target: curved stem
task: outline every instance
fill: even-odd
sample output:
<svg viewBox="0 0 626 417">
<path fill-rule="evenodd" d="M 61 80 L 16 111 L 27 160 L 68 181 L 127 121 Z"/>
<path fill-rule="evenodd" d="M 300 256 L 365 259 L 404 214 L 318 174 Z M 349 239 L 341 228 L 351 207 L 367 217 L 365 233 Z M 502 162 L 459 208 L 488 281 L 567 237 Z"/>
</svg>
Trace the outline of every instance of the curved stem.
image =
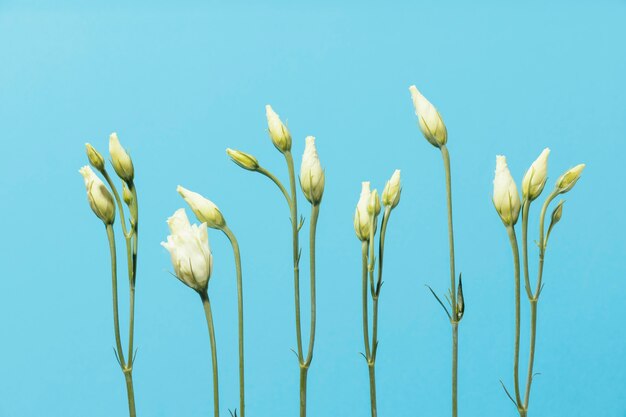
<svg viewBox="0 0 626 417">
<path fill-rule="evenodd" d="M 231 244 L 233 250 L 236 268 L 237 281 L 238 317 L 239 358 L 239 380 L 240 402 L 240 416 L 245 417 L 245 406 L 244 361 L 244 329 L 243 306 L 243 297 L 242 274 L 241 259 L 239 245 L 235 236 L 228 226 L 224 226 L 222 230 L 228 238 Z"/>
<path fill-rule="evenodd" d="M 316 230 L 319 213 L 319 205 L 312 205 L 311 211 L 309 249 L 310 253 L 310 310 L 310 327 L 309 344 L 307 356 L 305 363 L 307 367 L 310 365 L 312 359 L 314 346 L 316 325 L 316 262 L 315 257 L 316 235 Z"/>
<path fill-rule="evenodd" d="M 520 268 L 519 249 L 515 232 L 513 226 L 507 226 L 507 231 L 512 249 L 514 262 L 515 288 L 515 334 L 514 357 L 514 377 L 515 395 L 518 409 L 524 408 L 521 400 L 519 381 L 519 360 L 520 338 Z"/>
<path fill-rule="evenodd" d="M 280 180 L 267 170 L 261 167 L 260 166 L 257 170 L 257 171 L 271 180 L 275 183 L 282 193 L 286 200 L 288 205 L 291 207 L 291 198 L 283 185 Z"/>
<path fill-rule="evenodd" d="M 218 372 L 217 351 L 213 320 L 210 302 L 207 291 L 205 290 L 199 292 L 203 305 L 207 322 L 209 335 L 210 339 L 212 360 L 213 380 L 214 411 L 214 416 L 219 417 L 219 395 Z"/>
</svg>

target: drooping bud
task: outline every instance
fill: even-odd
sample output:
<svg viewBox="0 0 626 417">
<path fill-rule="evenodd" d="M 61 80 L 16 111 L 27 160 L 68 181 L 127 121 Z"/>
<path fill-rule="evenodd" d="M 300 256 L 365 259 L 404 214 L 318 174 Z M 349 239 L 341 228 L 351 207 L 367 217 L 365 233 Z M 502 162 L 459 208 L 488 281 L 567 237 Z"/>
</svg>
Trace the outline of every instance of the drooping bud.
<svg viewBox="0 0 626 417">
<path fill-rule="evenodd" d="M 313 205 L 317 205 L 321 202 L 324 190 L 325 182 L 325 175 L 319 159 L 315 144 L 315 137 L 309 135 L 306 139 L 306 143 L 301 165 L 300 176 L 300 182 L 303 193 L 309 202 Z"/>
<path fill-rule="evenodd" d="M 548 157 L 550 152 L 550 148 L 545 148 L 536 160 L 532 164 L 524 176 L 522 183 L 522 187 L 523 197 L 529 201 L 535 200 L 542 192 L 545 186 L 547 178 L 547 173 Z"/>
<path fill-rule="evenodd" d="M 496 167 L 494 180 L 493 201 L 495 207 L 503 222 L 507 226 L 512 226 L 517 222 L 521 205 L 520 199 L 517 188 L 508 167 L 505 156 L 498 155 L 496 158 Z"/>
<path fill-rule="evenodd" d="M 565 193 L 571 190 L 579 179 L 586 165 L 584 164 L 580 164 L 565 172 L 565 173 L 558 178 L 556 185 L 557 191 L 561 194 Z"/>
<path fill-rule="evenodd" d="M 253 156 L 247 153 L 240 151 L 227 148 L 226 151 L 231 160 L 241 167 L 248 170 L 252 171 L 256 171 L 260 166 L 257 159 Z"/>
<path fill-rule="evenodd" d="M 100 153 L 90 144 L 86 142 L 86 151 L 88 159 L 91 165 L 96 169 L 101 172 L 105 169 L 105 163 L 104 159 Z"/>
<path fill-rule="evenodd" d="M 221 212 L 215 204 L 198 193 L 190 191 L 179 185 L 176 190 L 189 205 L 199 221 L 206 223 L 208 227 L 221 230 L 227 224 Z"/>
<path fill-rule="evenodd" d="M 115 206 L 113 197 L 102 181 L 95 174 L 89 166 L 84 166 L 79 171 L 82 176 L 83 176 L 86 188 L 88 201 L 94 213 L 107 225 L 113 224 L 115 219 Z"/>
<path fill-rule="evenodd" d="M 281 152 L 285 152 L 290 151 L 292 143 L 290 132 L 280 119 L 277 113 L 276 114 L 270 105 L 266 105 L 266 114 L 268 125 L 268 131 L 271 139 L 276 148 Z"/>
<path fill-rule="evenodd" d="M 414 84 L 409 88 L 412 98 L 416 114 L 418 118 L 420 129 L 427 140 L 434 146 L 439 148 L 447 143 L 447 129 L 438 111 L 419 91 Z"/>
<path fill-rule="evenodd" d="M 391 178 L 386 184 L 382 194 L 382 202 L 384 206 L 388 206 L 392 209 L 396 207 L 400 200 L 401 191 L 401 187 L 400 170 L 395 170 Z"/>
<path fill-rule="evenodd" d="M 370 222 L 371 224 L 370 216 L 368 212 L 368 208 L 371 194 L 370 187 L 370 182 L 362 182 L 362 188 L 359 201 L 358 201 L 354 217 L 354 226 L 357 237 L 362 241 L 367 241 L 370 236 Z"/>
<path fill-rule="evenodd" d="M 118 176 L 124 181 L 128 183 L 132 183 L 134 176 L 134 169 L 132 161 L 129 155 L 121 145 L 115 132 L 110 135 L 109 142 L 109 150 L 113 167 Z"/>
</svg>

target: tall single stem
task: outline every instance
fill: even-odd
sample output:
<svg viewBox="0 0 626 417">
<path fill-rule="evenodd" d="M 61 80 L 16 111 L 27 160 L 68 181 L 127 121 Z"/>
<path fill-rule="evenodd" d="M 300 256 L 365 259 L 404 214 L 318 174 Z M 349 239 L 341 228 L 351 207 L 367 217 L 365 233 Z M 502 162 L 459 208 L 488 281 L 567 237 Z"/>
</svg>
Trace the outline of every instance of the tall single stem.
<svg viewBox="0 0 626 417">
<path fill-rule="evenodd" d="M 238 328 L 239 350 L 239 380 L 240 402 L 240 416 L 245 417 L 245 394 L 244 371 L 244 329 L 243 306 L 243 295 L 242 272 L 240 251 L 238 242 L 234 234 L 228 226 L 224 226 L 223 231 L 228 238 L 231 244 L 233 250 L 236 268 L 237 281 L 238 317 Z"/>
<path fill-rule="evenodd" d="M 127 371 L 129 372 L 124 372 L 127 390 L 128 403 L 129 407 L 129 413 L 131 417 L 135 417 L 136 415 L 135 406 L 134 391 L 132 375 L 132 370 Z"/>
<path fill-rule="evenodd" d="M 309 246 L 310 272 L 310 325 L 309 344 L 307 356 L 305 362 L 307 368 L 310 364 L 312 359 L 314 347 L 316 324 L 316 247 L 316 231 L 319 214 L 320 205 L 312 205 L 311 210 Z"/>
<path fill-rule="evenodd" d="M 372 417 L 377 417 L 377 407 L 376 390 L 375 367 L 375 363 L 368 364 L 370 387 L 371 414 Z"/>
<path fill-rule="evenodd" d="M 452 337 L 452 395 L 452 416 L 457 417 L 458 413 L 457 398 L 458 374 L 458 326 L 459 320 L 456 289 L 455 256 L 452 207 L 451 171 L 450 162 L 450 156 L 446 146 L 444 145 L 440 147 L 444 165 L 446 187 L 449 247 L 450 269 L 450 294 L 452 314 L 451 315 Z"/>
<path fill-rule="evenodd" d="M 369 363 L 371 355 L 370 353 L 369 330 L 368 307 L 368 297 L 367 299 L 368 290 L 368 241 L 364 240 L 362 243 L 362 320 L 364 343 L 366 361 Z"/>
<path fill-rule="evenodd" d="M 200 298 L 201 298 L 207 322 L 210 340 L 212 360 L 213 382 L 214 410 L 214 416 L 219 417 L 219 393 L 218 372 L 217 351 L 211 306 L 207 291 L 205 290 L 199 292 Z"/>
<path fill-rule="evenodd" d="M 515 333 L 514 356 L 514 382 L 516 402 L 519 410 L 523 410 L 523 405 L 521 401 L 519 382 L 519 360 L 520 338 L 520 266 L 519 249 L 515 231 L 513 226 L 507 226 L 507 230 L 512 250 L 514 262 L 515 290 Z"/>
</svg>

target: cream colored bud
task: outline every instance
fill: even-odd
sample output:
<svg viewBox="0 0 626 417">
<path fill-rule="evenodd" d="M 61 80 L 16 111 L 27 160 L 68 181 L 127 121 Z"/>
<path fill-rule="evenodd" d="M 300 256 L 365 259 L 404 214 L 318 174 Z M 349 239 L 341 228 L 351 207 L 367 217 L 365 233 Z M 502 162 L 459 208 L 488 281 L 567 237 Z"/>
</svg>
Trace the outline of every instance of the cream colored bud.
<svg viewBox="0 0 626 417">
<path fill-rule="evenodd" d="M 270 105 L 266 105 L 266 114 L 268 125 L 268 131 L 271 139 L 276 148 L 283 153 L 291 150 L 292 141 L 290 133 L 286 126 L 282 122 L 279 117 L 274 111 Z"/>
<path fill-rule="evenodd" d="M 169 251 L 174 269 L 176 277 L 185 284 L 199 292 L 205 290 L 207 286 L 212 272 L 213 260 L 208 241 L 207 225 L 203 223 L 199 226 L 195 224 L 191 226 L 184 209 L 179 209 L 167 221 L 171 233 L 167 238 L 167 242 L 161 242 L 161 245 Z"/>
<path fill-rule="evenodd" d="M 90 144 L 86 142 L 86 151 L 90 164 L 96 169 L 101 172 L 105 169 L 105 163 L 104 159 L 100 153 Z"/>
<path fill-rule="evenodd" d="M 388 206 L 392 209 L 396 207 L 400 201 L 401 191 L 401 185 L 400 170 L 395 170 L 391 178 L 387 182 L 383 191 L 382 198 L 382 202 L 384 206 Z"/>
<path fill-rule="evenodd" d="M 561 220 L 563 211 L 564 200 L 561 200 L 555 208 L 552 213 L 551 220 L 551 226 L 553 226 L 556 224 Z"/>
<path fill-rule="evenodd" d="M 309 202 L 314 205 L 318 205 L 321 202 L 324 190 L 325 182 L 325 175 L 319 159 L 315 144 L 315 138 L 309 135 L 306 139 L 306 143 L 301 165 L 300 176 L 300 182 L 303 193 Z"/>
<path fill-rule="evenodd" d="M 434 146 L 439 148 L 447 143 L 447 129 L 438 111 L 419 91 L 414 84 L 409 88 L 412 98 L 416 114 L 418 118 L 420 128 L 426 139 Z"/>
<path fill-rule="evenodd" d="M 561 177 L 557 180 L 556 187 L 559 193 L 563 194 L 571 190 L 579 179 L 586 165 L 584 164 L 580 164 L 565 172 Z"/>
<path fill-rule="evenodd" d="M 248 170 L 252 171 L 256 171 L 260 166 L 257 159 L 253 156 L 247 153 L 232 149 L 228 148 L 226 151 L 231 160 L 241 167 Z"/>
<path fill-rule="evenodd" d="M 505 156 L 498 155 L 496 158 L 496 166 L 495 175 L 493 183 L 493 202 L 495 207 L 503 222 L 507 226 L 512 226 L 517 222 L 521 205 L 520 199 L 516 185 L 510 172 L 507 164 Z"/>
<path fill-rule="evenodd" d="M 370 234 L 371 219 L 368 210 L 371 195 L 370 186 L 370 182 L 362 182 L 362 187 L 359 201 L 358 201 L 354 217 L 354 226 L 357 237 L 362 241 L 369 240 Z"/>
<path fill-rule="evenodd" d="M 123 186 L 123 190 L 122 194 L 123 200 L 127 205 L 131 205 L 133 201 L 133 195 L 132 193 L 127 186 L 126 183 L 123 183 L 122 188 Z"/>
<path fill-rule="evenodd" d="M 95 174 L 89 166 L 84 166 L 79 171 L 82 176 L 83 176 L 86 188 L 88 201 L 93 211 L 106 225 L 110 225 L 114 223 L 116 211 L 113 197 L 102 181 Z"/>
<path fill-rule="evenodd" d="M 381 206 L 380 199 L 378 193 L 379 192 L 375 189 L 371 192 L 370 197 L 368 203 L 367 210 L 370 217 L 374 217 L 374 219 L 378 216 L 381 210 Z"/>
<path fill-rule="evenodd" d="M 545 148 L 536 160 L 532 164 L 526 173 L 522 182 L 522 189 L 523 197 L 531 201 L 535 200 L 542 192 L 545 186 L 547 178 L 548 160 L 550 152 L 550 148 Z"/>
<path fill-rule="evenodd" d="M 132 182 L 134 178 L 134 169 L 132 161 L 129 155 L 121 145 L 115 132 L 110 135 L 109 142 L 109 150 L 113 167 L 118 176 L 124 181 L 128 183 Z"/>
<path fill-rule="evenodd" d="M 221 212 L 215 204 L 198 193 L 190 191 L 179 185 L 176 190 L 189 205 L 199 221 L 206 223 L 208 227 L 221 230 L 227 224 Z"/>
</svg>

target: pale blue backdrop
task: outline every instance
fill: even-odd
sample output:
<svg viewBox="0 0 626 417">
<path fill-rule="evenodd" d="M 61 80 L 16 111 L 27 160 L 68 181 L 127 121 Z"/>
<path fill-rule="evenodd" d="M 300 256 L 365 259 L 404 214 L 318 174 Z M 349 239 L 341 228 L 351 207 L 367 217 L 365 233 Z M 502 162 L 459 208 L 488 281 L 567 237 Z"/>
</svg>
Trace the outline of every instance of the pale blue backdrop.
<svg viewBox="0 0 626 417">
<path fill-rule="evenodd" d="M 252 417 L 297 415 L 297 362 L 290 348 L 295 347 L 288 211 L 279 193 L 267 179 L 234 166 L 223 152 L 226 146 L 248 150 L 286 181 L 284 162 L 267 137 L 263 105 L 270 103 L 290 124 L 298 161 L 307 135 L 315 135 L 327 178 L 318 234 L 318 334 L 309 383 L 310 416 L 368 416 L 368 389 L 360 322 L 360 247 L 351 220 L 362 180 L 371 180 L 380 190 L 395 168 L 402 169 L 404 193 L 389 225 L 385 279 L 381 300 L 378 370 L 379 416 L 449 416 L 450 326 L 424 284 L 443 293 L 447 285 L 447 241 L 441 156 L 419 133 L 407 88 L 414 83 L 439 107 L 448 127 L 453 170 L 458 269 L 463 272 L 467 308 L 460 332 L 459 408 L 461 416 L 516 416 L 498 381 L 512 384 L 513 298 L 512 260 L 507 235 L 489 200 L 496 154 L 505 153 L 517 181 L 544 147 L 550 146 L 550 184 L 569 166 L 586 161 L 584 177 L 567 197 L 563 218 L 552 236 L 545 271 L 545 290 L 541 300 L 535 382 L 530 405 L 532 417 L 626 416 L 626 377 L 624 172 L 626 88 L 625 1 L 532 2 L 525 6 L 495 2 L 454 3 L 274 2 L 144 2 L 0 1 L 0 214 L 3 221 L 0 280 L 0 417 L 107 417 L 127 415 L 123 379 L 114 358 L 108 254 L 104 229 L 89 209 L 78 168 L 86 162 L 83 145 L 87 140 L 106 152 L 108 134 L 115 130 L 134 158 L 142 224 L 138 270 L 135 387 L 141 417 L 192 417 L 212 414 L 209 344 L 199 297 L 172 277 L 169 256 L 159 244 L 167 234 L 165 219 L 184 204 L 174 190 L 179 183 L 216 201 L 240 240 L 244 261 L 248 414 Z M 219 233 L 210 233 L 216 268 L 210 286 L 217 321 L 223 413 L 237 406 L 236 311 L 233 259 L 227 240 Z M 522 334 L 527 337 L 526 314 Z"/>
</svg>

